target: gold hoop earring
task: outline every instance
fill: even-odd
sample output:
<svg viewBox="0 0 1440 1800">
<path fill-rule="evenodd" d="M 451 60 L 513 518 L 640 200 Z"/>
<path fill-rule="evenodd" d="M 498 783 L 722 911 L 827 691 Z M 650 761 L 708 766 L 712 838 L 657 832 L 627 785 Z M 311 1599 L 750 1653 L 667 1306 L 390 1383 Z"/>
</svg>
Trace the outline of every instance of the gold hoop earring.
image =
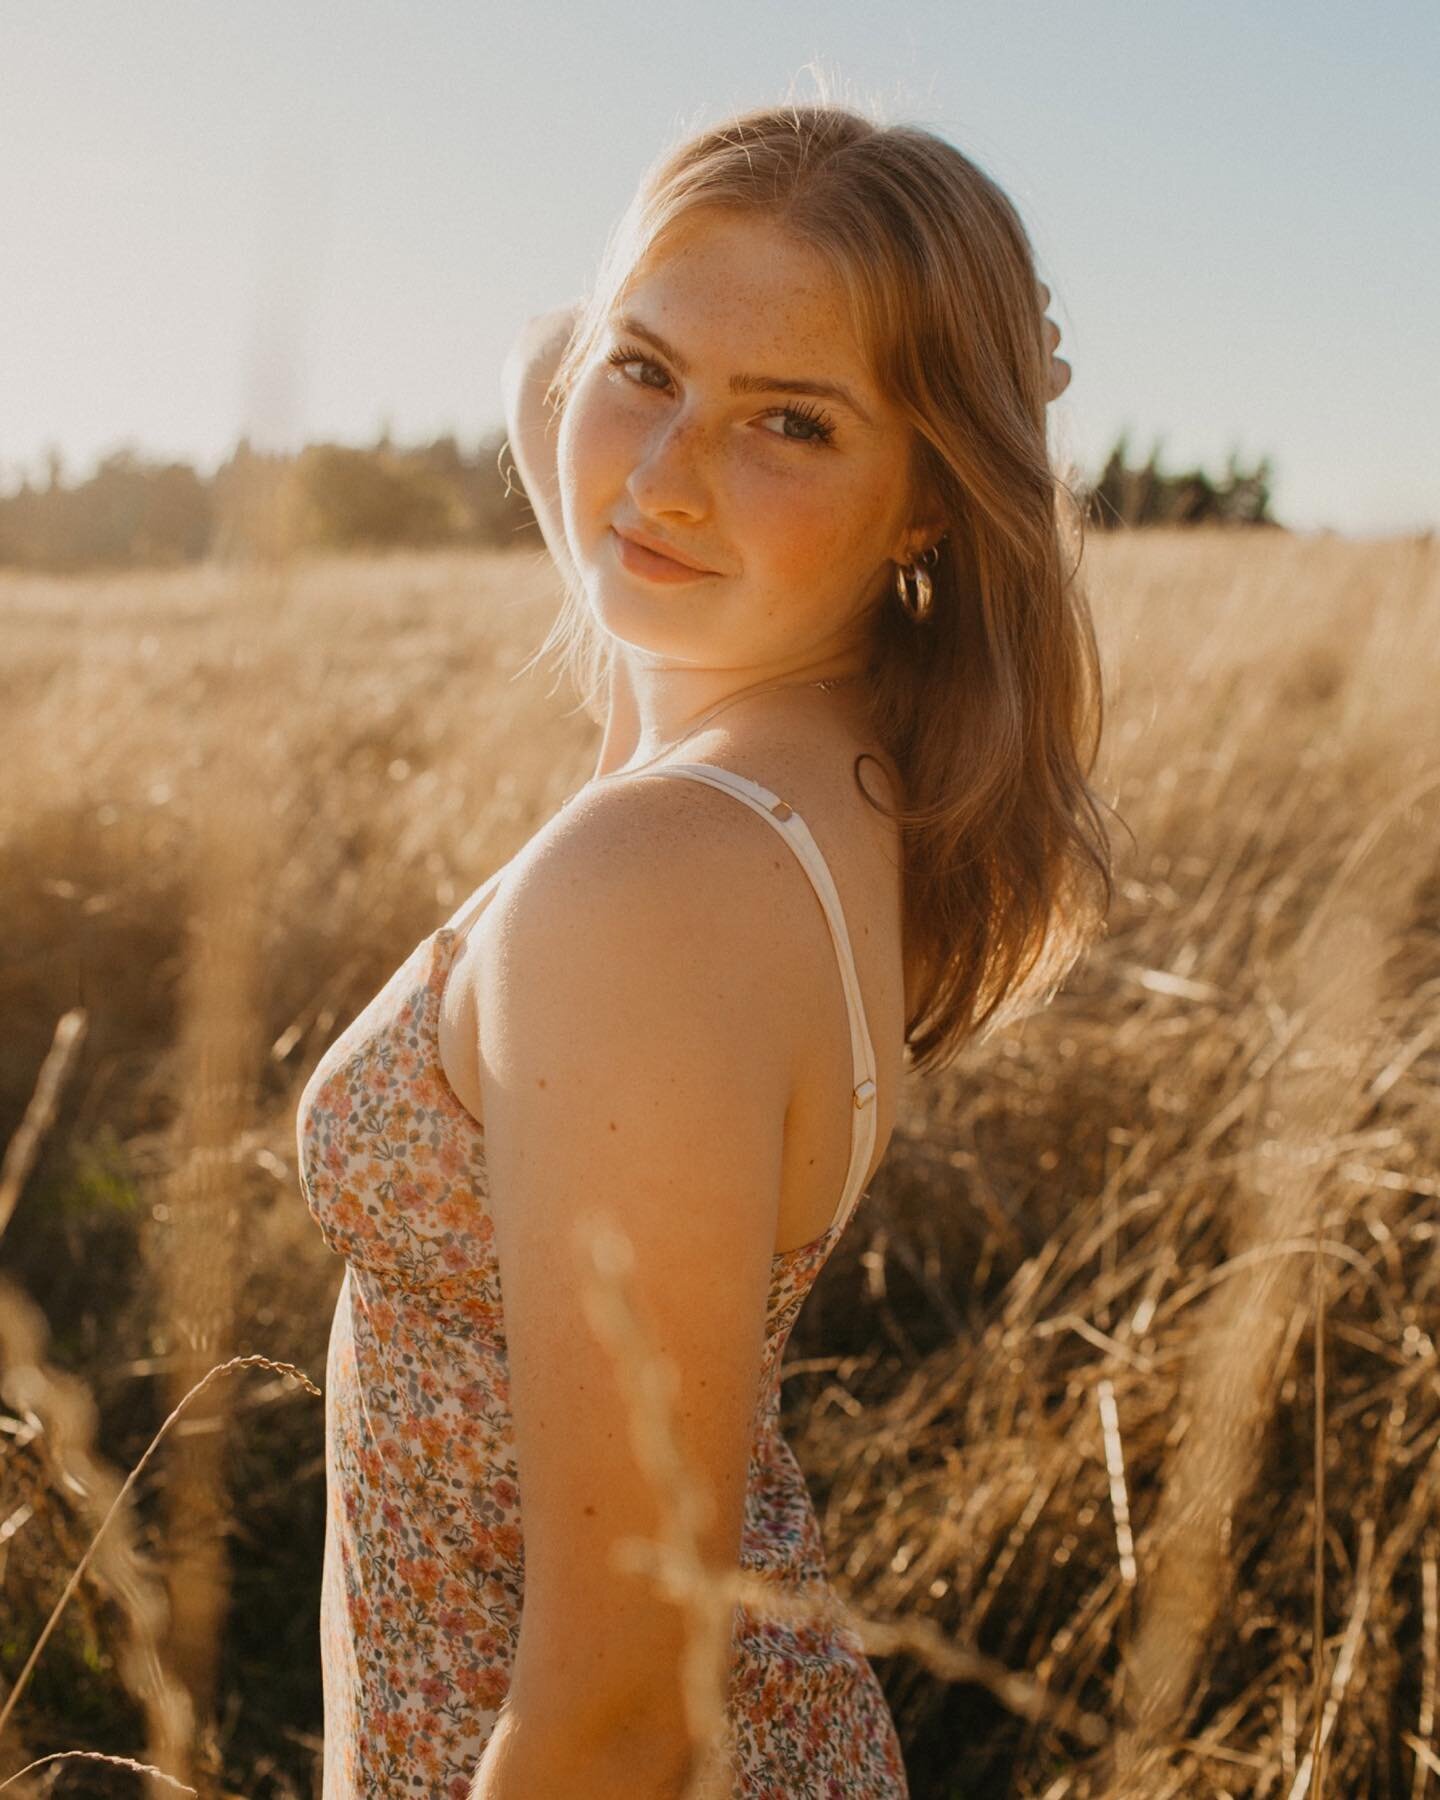
<svg viewBox="0 0 1440 1800">
<path fill-rule="evenodd" d="M 897 564 L 896 587 L 901 606 L 908 616 L 916 622 L 922 621 L 930 614 L 933 603 L 933 581 L 925 564 L 938 560 L 938 545 L 932 545 L 930 549 L 909 565 Z M 907 574 L 914 583 L 915 593 L 912 600 Z"/>
</svg>

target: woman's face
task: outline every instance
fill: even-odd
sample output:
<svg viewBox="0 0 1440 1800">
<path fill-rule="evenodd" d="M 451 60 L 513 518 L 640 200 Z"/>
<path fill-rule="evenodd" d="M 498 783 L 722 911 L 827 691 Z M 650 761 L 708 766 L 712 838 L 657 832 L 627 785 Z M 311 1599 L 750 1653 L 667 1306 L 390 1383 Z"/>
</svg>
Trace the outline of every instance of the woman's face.
<svg viewBox="0 0 1440 1800">
<path fill-rule="evenodd" d="M 565 533 L 597 623 L 651 666 L 742 670 L 755 675 L 789 672 L 864 642 L 869 612 L 894 583 L 893 559 L 911 556 L 928 541 L 907 515 L 908 427 L 877 390 L 849 323 L 843 289 L 820 257 L 763 218 L 714 212 L 686 221 L 660 254 L 639 269 L 572 390 L 561 421 L 558 456 Z M 666 569 L 623 547 L 616 532 L 642 533 L 708 572 L 664 581 Z M 824 385 L 826 392 L 795 392 L 803 384 Z"/>
</svg>

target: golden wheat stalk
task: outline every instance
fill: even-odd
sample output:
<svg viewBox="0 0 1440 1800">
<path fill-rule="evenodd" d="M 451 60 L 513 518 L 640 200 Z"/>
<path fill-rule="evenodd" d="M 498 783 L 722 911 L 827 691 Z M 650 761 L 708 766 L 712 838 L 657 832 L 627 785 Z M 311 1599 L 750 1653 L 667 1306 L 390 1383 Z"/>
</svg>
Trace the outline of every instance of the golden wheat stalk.
<svg viewBox="0 0 1440 1800">
<path fill-rule="evenodd" d="M 184 1795 L 197 1796 L 197 1790 L 169 1776 L 152 1765 L 118 1755 L 95 1751 L 63 1751 L 50 1753 L 25 1766 L 0 1783 L 0 1792 L 22 1776 L 51 1762 L 72 1759 L 84 1759 L 103 1762 L 153 1776 Z"/>
<path fill-rule="evenodd" d="M 83 1008 L 72 1008 L 58 1018 L 48 1051 L 20 1125 L 8 1143 L 0 1172 L 0 1235 L 8 1225 L 43 1138 L 53 1122 L 64 1083 L 77 1058 L 87 1027 L 87 1016 Z"/>
<path fill-rule="evenodd" d="M 321 1391 L 302 1370 L 288 1363 L 278 1362 L 259 1354 L 238 1356 L 209 1370 L 182 1399 L 162 1424 L 116 1495 L 65 1587 L 0 1710 L 0 1736 L 60 1616 L 84 1575 L 106 1530 L 168 1430 L 182 1415 L 190 1401 L 206 1390 L 214 1379 L 236 1369 L 253 1366 L 262 1367 L 300 1383 L 311 1394 L 323 1398 Z"/>
</svg>

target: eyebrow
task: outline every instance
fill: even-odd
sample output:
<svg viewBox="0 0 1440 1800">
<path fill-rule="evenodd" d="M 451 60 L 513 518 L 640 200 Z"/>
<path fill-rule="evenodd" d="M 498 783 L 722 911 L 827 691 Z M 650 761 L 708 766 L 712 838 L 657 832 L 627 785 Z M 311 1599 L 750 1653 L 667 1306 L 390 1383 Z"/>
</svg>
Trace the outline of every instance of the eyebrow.
<svg viewBox="0 0 1440 1800">
<path fill-rule="evenodd" d="M 874 425 L 871 416 L 847 388 L 840 384 L 800 377 L 785 377 L 760 374 L 735 374 L 730 377 L 729 388 L 732 393 L 780 392 L 833 399 L 849 408 L 868 425 Z M 622 314 L 613 321 L 621 331 L 642 338 L 668 358 L 682 375 L 689 373 L 689 362 L 659 334 L 632 316 Z"/>
</svg>

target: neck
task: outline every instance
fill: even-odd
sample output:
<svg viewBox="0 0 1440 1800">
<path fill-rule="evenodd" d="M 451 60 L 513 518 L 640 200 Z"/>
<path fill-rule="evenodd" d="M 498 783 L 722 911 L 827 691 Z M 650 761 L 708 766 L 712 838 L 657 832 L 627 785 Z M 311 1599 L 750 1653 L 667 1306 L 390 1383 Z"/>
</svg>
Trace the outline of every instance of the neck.
<svg viewBox="0 0 1440 1800">
<path fill-rule="evenodd" d="M 620 658 L 612 659 L 606 713 L 597 763 L 592 779 L 601 779 L 622 767 L 635 755 L 639 739 L 639 716 L 626 667 Z"/>
<path fill-rule="evenodd" d="M 638 678 L 624 657 L 612 660 L 604 726 L 593 780 L 654 760 L 698 730 L 703 723 L 754 696 L 789 689 L 802 693 L 851 688 L 865 675 L 864 669 L 816 666 L 760 676 L 724 671 L 643 671 Z"/>
</svg>

